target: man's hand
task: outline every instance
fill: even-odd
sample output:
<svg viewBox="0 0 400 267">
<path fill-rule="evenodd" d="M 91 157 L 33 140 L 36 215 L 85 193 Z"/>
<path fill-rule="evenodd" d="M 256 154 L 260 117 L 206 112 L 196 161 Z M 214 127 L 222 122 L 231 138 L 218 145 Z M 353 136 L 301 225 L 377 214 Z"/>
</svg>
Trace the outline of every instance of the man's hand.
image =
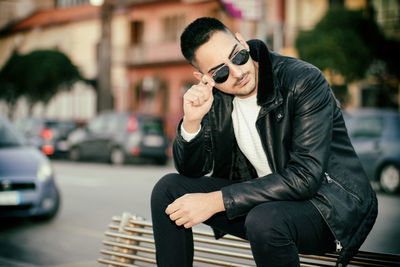
<svg viewBox="0 0 400 267">
<path fill-rule="evenodd" d="M 177 199 L 167 207 L 166 212 L 169 216 L 172 221 L 175 221 L 176 225 L 180 226 L 182 225 L 186 228 L 190 228 L 209 219 L 214 214 L 225 210 L 222 197 L 222 191 L 216 191 L 209 193 L 200 193 L 186 194 L 181 197 Z"/>
<path fill-rule="evenodd" d="M 195 77 L 199 79 L 199 83 L 191 87 L 185 94 L 183 98 L 183 108 L 184 112 L 183 125 L 184 129 L 189 133 L 193 133 L 197 132 L 200 127 L 201 121 L 204 116 L 210 109 L 212 105 L 213 99 L 212 89 L 215 84 L 213 80 L 207 75 L 203 75 L 199 73 L 194 73 Z"/>
</svg>

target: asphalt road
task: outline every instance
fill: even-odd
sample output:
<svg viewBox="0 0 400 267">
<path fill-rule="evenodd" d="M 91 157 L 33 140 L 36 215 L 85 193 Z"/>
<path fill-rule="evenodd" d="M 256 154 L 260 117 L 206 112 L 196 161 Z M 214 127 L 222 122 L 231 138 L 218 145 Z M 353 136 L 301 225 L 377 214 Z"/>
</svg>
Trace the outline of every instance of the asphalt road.
<svg viewBox="0 0 400 267">
<path fill-rule="evenodd" d="M 0 266 L 33 267 L 41 266 L 54 267 L 85 267 L 100 266 L 95 261 L 100 255 L 99 251 L 102 247 L 101 241 L 104 237 L 103 234 L 113 215 L 119 215 L 126 211 L 134 213 L 150 220 L 150 213 L 149 200 L 152 187 L 162 175 L 175 171 L 171 164 L 163 167 L 150 165 L 134 165 L 115 167 L 107 164 L 91 163 L 74 163 L 66 161 L 53 161 L 53 165 L 56 172 L 58 184 L 62 193 L 62 205 L 58 215 L 52 222 L 32 222 L 28 221 L 16 222 L 0 222 Z M 400 196 L 392 196 L 378 193 L 379 209 L 379 215 L 375 226 L 362 248 L 364 250 L 400 254 L 400 207 Z"/>
</svg>

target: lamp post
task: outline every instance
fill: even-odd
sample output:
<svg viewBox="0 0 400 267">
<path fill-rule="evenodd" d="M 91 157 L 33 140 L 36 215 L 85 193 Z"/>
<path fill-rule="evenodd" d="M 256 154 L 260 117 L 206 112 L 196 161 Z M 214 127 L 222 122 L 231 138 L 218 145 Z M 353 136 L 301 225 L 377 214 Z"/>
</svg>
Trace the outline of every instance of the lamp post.
<svg viewBox="0 0 400 267">
<path fill-rule="evenodd" d="M 97 51 L 97 62 L 98 66 L 97 81 L 97 111 L 110 110 L 113 108 L 114 100 L 113 100 L 111 84 L 111 26 L 112 16 L 115 6 L 115 0 L 90 0 L 91 4 L 94 5 L 101 6 L 100 16 L 101 22 L 101 35 L 100 40 L 98 44 Z"/>
</svg>

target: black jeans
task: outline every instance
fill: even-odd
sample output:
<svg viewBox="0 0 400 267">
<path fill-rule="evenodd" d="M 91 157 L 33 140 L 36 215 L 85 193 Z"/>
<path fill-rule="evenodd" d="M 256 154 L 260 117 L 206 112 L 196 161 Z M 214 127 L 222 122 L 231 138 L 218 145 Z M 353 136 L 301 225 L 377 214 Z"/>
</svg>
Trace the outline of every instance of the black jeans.
<svg viewBox="0 0 400 267">
<path fill-rule="evenodd" d="M 230 220 L 226 216 L 225 212 L 217 213 L 204 223 L 218 230 L 249 240 L 254 258 L 257 266 L 299 266 L 299 260 L 298 253 L 309 254 L 319 254 L 329 251 L 334 251 L 334 238 L 319 212 L 310 201 L 274 201 L 260 204 L 251 209 L 247 215 Z M 228 180 L 209 177 L 193 178 L 188 178 L 178 174 L 167 174 L 154 186 L 151 198 L 151 204 L 154 235 L 156 246 L 156 256 L 158 266 L 178 267 L 187 267 L 193 265 L 193 237 L 191 229 L 186 229 L 182 226 L 178 228 L 165 212 L 166 207 L 176 199 L 187 193 L 205 193 L 219 190 L 223 187 L 234 183 Z"/>
</svg>

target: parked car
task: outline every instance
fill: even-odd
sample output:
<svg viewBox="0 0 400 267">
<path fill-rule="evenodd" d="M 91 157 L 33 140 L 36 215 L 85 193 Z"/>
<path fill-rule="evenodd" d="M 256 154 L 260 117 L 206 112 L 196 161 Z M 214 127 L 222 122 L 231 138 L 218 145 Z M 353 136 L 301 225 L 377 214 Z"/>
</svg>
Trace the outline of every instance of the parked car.
<svg viewBox="0 0 400 267">
<path fill-rule="evenodd" d="M 60 194 L 55 182 L 53 170 L 47 157 L 35 147 L 29 146 L 23 136 L 8 119 L 0 116 L 0 218 L 11 217 L 31 217 L 43 219 L 51 219 L 57 214 L 60 203 Z"/>
<path fill-rule="evenodd" d="M 135 113 L 123 112 L 104 112 L 89 122 L 87 126 L 71 133 L 68 139 L 70 146 L 69 156 L 71 160 L 94 159 L 111 162 L 113 164 L 123 164 L 134 159 L 143 158 L 153 159 L 159 164 L 165 164 L 168 159 L 167 151 L 169 144 L 163 125 L 163 120 L 159 117 Z"/>
<path fill-rule="evenodd" d="M 357 153 L 370 180 L 378 183 L 383 191 L 391 193 L 399 192 L 400 188 L 400 113 L 396 111 L 390 111 L 375 109 L 362 109 L 349 112 L 344 116 L 350 137 L 356 152 Z"/>
<path fill-rule="evenodd" d="M 16 121 L 17 128 L 21 130 L 30 144 L 39 148 L 45 154 L 49 156 L 62 156 L 67 155 L 69 149 L 67 141 L 67 137 L 69 133 L 77 127 L 76 123 L 72 121 L 68 120 L 59 120 L 40 118 L 28 117 Z"/>
</svg>

